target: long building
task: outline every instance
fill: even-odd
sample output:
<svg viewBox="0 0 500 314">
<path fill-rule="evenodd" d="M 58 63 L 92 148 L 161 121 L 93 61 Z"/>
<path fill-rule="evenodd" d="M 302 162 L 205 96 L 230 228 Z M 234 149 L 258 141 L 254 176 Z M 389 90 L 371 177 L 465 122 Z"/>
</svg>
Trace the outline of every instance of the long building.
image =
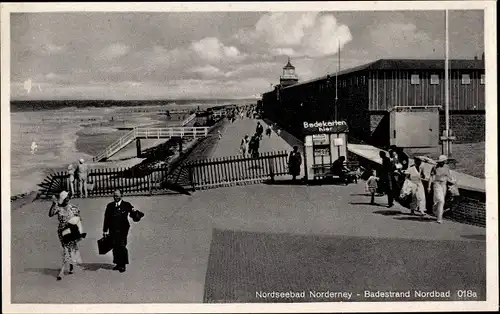
<svg viewBox="0 0 500 314">
<path fill-rule="evenodd" d="M 293 66 L 288 62 L 284 68 L 280 83 L 271 91 L 263 94 L 262 102 L 264 116 L 276 122 L 296 136 L 300 136 L 302 121 L 346 120 L 350 129 L 350 137 L 380 147 L 391 145 L 417 149 L 437 149 L 440 145 L 440 136 L 445 128 L 444 113 L 445 101 L 444 60 L 381 59 L 367 64 L 311 80 L 297 83 L 297 79 L 289 79 L 295 75 Z M 463 60 L 450 60 L 450 92 L 449 96 L 450 126 L 458 143 L 484 141 L 485 133 L 485 71 L 483 59 Z"/>
</svg>

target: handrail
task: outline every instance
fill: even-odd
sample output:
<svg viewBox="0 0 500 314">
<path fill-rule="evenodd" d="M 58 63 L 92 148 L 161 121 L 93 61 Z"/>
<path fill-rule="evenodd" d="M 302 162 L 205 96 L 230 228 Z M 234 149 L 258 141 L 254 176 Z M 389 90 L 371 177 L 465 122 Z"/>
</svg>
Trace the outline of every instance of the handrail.
<svg viewBox="0 0 500 314">
<path fill-rule="evenodd" d="M 138 138 L 170 138 L 176 136 L 184 137 L 185 136 L 191 136 L 195 137 L 200 136 L 207 136 L 210 128 L 208 127 L 180 127 L 158 128 L 135 127 L 110 145 L 100 153 L 93 158 L 94 162 L 102 160 L 104 158 L 108 158 L 135 139 Z"/>
<path fill-rule="evenodd" d="M 192 120 L 196 118 L 196 114 L 195 113 L 191 115 L 186 119 L 182 122 L 182 126 L 184 126 L 191 122 Z"/>
</svg>

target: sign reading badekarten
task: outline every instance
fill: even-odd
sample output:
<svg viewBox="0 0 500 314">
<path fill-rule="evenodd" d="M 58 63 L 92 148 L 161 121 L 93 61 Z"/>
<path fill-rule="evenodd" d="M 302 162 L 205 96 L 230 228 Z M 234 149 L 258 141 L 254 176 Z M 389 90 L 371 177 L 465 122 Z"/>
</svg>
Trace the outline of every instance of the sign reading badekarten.
<svg viewBox="0 0 500 314">
<path fill-rule="evenodd" d="M 344 121 L 317 121 L 315 122 L 303 122 L 303 134 L 307 135 L 307 134 L 330 133 L 348 133 L 348 124 Z"/>
</svg>

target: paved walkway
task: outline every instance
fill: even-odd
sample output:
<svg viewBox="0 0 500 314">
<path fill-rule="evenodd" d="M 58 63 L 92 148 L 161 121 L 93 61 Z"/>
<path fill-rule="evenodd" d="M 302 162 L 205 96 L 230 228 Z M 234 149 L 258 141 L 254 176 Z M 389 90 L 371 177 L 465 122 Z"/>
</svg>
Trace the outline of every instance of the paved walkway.
<svg viewBox="0 0 500 314">
<path fill-rule="evenodd" d="M 397 205 L 389 210 L 385 206 L 385 198 L 376 199 L 382 206 L 370 206 L 363 184 L 344 186 L 327 185 L 321 186 L 290 185 L 286 182 L 278 182 L 274 185 L 260 184 L 198 191 L 189 196 L 179 195 L 125 198 L 146 214 L 142 221 L 132 225 L 129 237 L 130 264 L 125 274 L 112 271 L 112 255 L 98 256 L 96 241 L 101 235 L 104 210 L 109 198 L 79 199 L 72 201 L 80 208 L 88 237 L 79 245 L 84 261 L 83 268 L 59 282 L 55 280 L 61 260 L 61 249 L 56 233 L 57 219 L 48 217 L 49 201 L 35 201 L 11 212 L 12 249 L 11 254 L 12 303 L 145 303 L 152 302 L 171 303 L 255 301 L 255 289 L 283 289 L 309 287 L 326 290 L 342 291 L 343 287 L 362 289 L 407 289 L 409 284 L 414 289 L 475 289 L 483 298 L 485 287 L 485 228 L 446 221 L 442 225 L 407 214 L 407 210 Z M 239 120 L 225 128 L 224 136 L 213 153 L 213 158 L 238 153 L 240 137 L 255 130 L 256 120 Z M 288 145 L 275 134 L 261 142 L 262 151 L 290 149 Z M 321 280 L 321 286 L 314 286 L 314 280 Z"/>
<path fill-rule="evenodd" d="M 242 138 L 246 135 L 252 136 L 255 132 L 258 120 L 263 126 L 265 131 L 268 126 L 266 123 L 261 120 L 249 119 L 245 119 L 241 120 L 237 120 L 233 123 L 228 123 L 222 135 L 223 135 L 212 155 L 212 157 L 223 157 L 240 155 L 240 145 Z M 259 147 L 259 152 L 264 153 L 264 152 L 287 151 L 287 152 L 291 151 L 291 146 L 274 132 L 273 132 L 270 138 L 264 134 Z"/>
</svg>

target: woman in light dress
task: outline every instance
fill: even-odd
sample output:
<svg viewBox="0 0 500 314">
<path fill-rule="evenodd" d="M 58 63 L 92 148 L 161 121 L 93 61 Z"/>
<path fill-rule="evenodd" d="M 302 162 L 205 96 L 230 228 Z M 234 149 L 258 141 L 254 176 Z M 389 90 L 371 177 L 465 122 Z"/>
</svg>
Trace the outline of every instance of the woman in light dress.
<svg viewBox="0 0 500 314">
<path fill-rule="evenodd" d="M 248 153 L 249 137 L 248 135 L 244 135 L 246 136 L 241 140 L 240 147 L 240 151 L 244 158 L 245 157 L 246 157 L 247 152 Z"/>
<path fill-rule="evenodd" d="M 425 215 L 426 207 L 426 200 L 425 189 L 423 185 L 422 179 L 425 179 L 425 174 L 423 169 L 421 166 L 422 162 L 421 158 L 417 156 L 413 158 L 414 160 L 414 164 L 406 170 L 406 179 L 415 185 L 414 186 L 411 192 L 411 201 L 410 206 L 411 214 L 414 214 L 417 210 L 423 216 Z"/>
<path fill-rule="evenodd" d="M 82 263 L 80 252 L 77 243 L 87 235 L 83 233 L 79 209 L 75 205 L 70 204 L 69 193 L 65 191 L 62 191 L 59 196 L 59 200 L 53 195 L 53 201 L 49 211 L 49 217 L 57 216 L 59 223 L 57 231 L 59 239 L 63 248 L 63 259 L 61 269 L 57 277 L 57 280 L 61 280 L 64 275 L 65 268 L 68 268 L 69 274 L 73 274 L 74 266 L 76 264 Z M 77 239 L 72 241 L 65 241 L 64 238 L 71 229 L 71 225 L 77 225 L 79 235 Z"/>
<path fill-rule="evenodd" d="M 441 155 L 438 159 L 435 165 L 431 171 L 431 176 L 429 182 L 428 191 L 430 192 L 432 186 L 433 189 L 433 210 L 437 217 L 437 223 L 443 223 L 443 217 L 446 195 L 448 187 L 448 182 L 455 182 L 455 178 L 452 178 L 450 170 L 447 164 L 447 156 Z"/>
</svg>

